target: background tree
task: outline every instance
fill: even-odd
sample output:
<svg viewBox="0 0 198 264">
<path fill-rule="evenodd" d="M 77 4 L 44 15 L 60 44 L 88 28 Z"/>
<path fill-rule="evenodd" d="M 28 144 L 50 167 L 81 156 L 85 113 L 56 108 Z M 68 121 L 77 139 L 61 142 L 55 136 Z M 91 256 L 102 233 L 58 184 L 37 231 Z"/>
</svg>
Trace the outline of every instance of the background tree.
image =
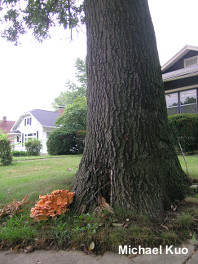
<svg viewBox="0 0 198 264">
<path fill-rule="evenodd" d="M 63 114 L 56 120 L 56 125 L 61 127 L 56 129 L 54 132 L 50 133 L 50 137 L 47 144 L 48 148 L 48 152 L 51 154 L 66 154 L 70 153 L 74 154 L 78 154 L 82 153 L 84 146 L 84 140 L 86 132 L 86 113 L 87 109 L 86 94 L 87 83 L 86 68 L 86 64 L 84 59 L 77 58 L 75 62 L 75 66 L 76 70 L 75 76 L 78 82 L 76 83 L 67 80 L 66 86 L 67 90 L 59 95 L 54 101 L 52 105 L 57 110 L 60 105 L 65 107 Z"/>
<path fill-rule="evenodd" d="M 79 130 L 85 130 L 86 128 L 86 118 L 87 106 L 86 97 L 82 96 L 81 97 L 77 97 L 73 102 L 72 104 L 68 104 L 62 115 L 57 119 L 56 124 L 58 126 L 64 126 L 65 130 L 69 133 L 73 132 L 77 132 Z"/>
<path fill-rule="evenodd" d="M 78 89 L 80 88 L 84 89 L 84 93 L 86 92 L 87 86 L 87 81 L 86 64 L 86 59 L 83 60 L 79 58 L 77 58 L 75 62 L 75 66 L 76 70 L 75 77 L 76 77 L 78 82 L 79 82 L 80 86 Z M 85 96 L 87 94 L 81 94 Z"/>
<path fill-rule="evenodd" d="M 181 105 L 190 104 L 196 103 L 196 98 L 192 97 L 187 97 L 184 102 L 181 102 Z"/>
<path fill-rule="evenodd" d="M 74 207 L 78 211 L 84 209 L 91 211 L 97 206 L 97 196 L 102 195 L 112 205 L 132 210 L 136 212 L 150 215 L 152 219 L 158 220 L 162 218 L 165 210 L 170 208 L 172 201 L 183 199 L 189 190 L 187 177 L 182 170 L 170 138 L 163 85 L 154 31 L 149 11 L 147 0 L 84 0 L 85 19 L 87 30 L 87 104 L 87 129 L 84 152 L 80 166 L 75 178 L 75 184 L 74 189 L 76 193 Z M 80 8 L 76 6 L 78 1 L 29 1 L 26 9 L 23 21 L 32 28 L 38 39 L 46 37 L 49 28 L 55 18 L 66 27 L 76 25 L 79 20 Z M 15 12 L 13 24 L 18 26 L 18 32 L 22 32 L 23 28 L 18 20 L 20 16 Z"/>
<path fill-rule="evenodd" d="M 68 80 L 66 83 L 66 91 L 60 93 L 60 95 L 56 98 L 55 98 L 53 103 L 52 104 L 53 108 L 56 110 L 57 110 L 59 106 L 63 106 L 67 107 L 68 104 L 72 104 L 74 101 L 75 100 L 80 97 L 86 97 L 87 82 L 86 69 L 86 61 L 85 59 L 83 60 L 79 58 L 77 58 L 75 62 L 75 66 L 76 70 L 75 76 L 77 80 L 77 83 L 75 83 L 71 81 Z"/>
</svg>

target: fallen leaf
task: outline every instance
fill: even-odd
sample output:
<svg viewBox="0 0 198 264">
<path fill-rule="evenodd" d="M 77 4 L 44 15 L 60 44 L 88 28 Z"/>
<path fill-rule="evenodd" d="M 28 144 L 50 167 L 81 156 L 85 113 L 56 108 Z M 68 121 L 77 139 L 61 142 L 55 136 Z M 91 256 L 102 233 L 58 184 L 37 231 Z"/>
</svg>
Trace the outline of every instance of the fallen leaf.
<svg viewBox="0 0 198 264">
<path fill-rule="evenodd" d="M 113 223 L 111 224 L 115 227 L 121 227 L 125 224 L 123 223 Z"/>
<path fill-rule="evenodd" d="M 88 250 L 91 251 L 95 248 L 95 243 L 92 241 L 89 246 Z"/>
<path fill-rule="evenodd" d="M 15 254 L 17 252 L 22 245 L 23 244 L 20 244 L 14 247 Z"/>
<path fill-rule="evenodd" d="M 168 231 L 169 231 L 169 228 L 167 226 L 163 225 L 160 226 L 164 228 Z"/>
<path fill-rule="evenodd" d="M 34 248 L 31 246 L 27 246 L 24 251 L 26 253 L 30 253 L 34 251 Z"/>
<path fill-rule="evenodd" d="M 177 205 L 175 205 L 171 204 L 171 209 L 174 211 L 176 211 L 177 207 Z"/>
<path fill-rule="evenodd" d="M 106 218 L 106 216 L 103 212 L 101 216 L 102 218 Z"/>
</svg>

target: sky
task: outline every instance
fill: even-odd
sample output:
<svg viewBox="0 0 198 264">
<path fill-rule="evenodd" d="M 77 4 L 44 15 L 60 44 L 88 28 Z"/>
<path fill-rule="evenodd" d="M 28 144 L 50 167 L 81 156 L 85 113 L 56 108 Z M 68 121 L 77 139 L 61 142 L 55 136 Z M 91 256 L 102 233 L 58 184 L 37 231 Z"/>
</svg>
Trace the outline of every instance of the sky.
<svg viewBox="0 0 198 264">
<path fill-rule="evenodd" d="M 65 84 L 67 80 L 74 80 L 75 72 L 74 64 L 77 57 L 84 59 L 86 55 L 86 33 L 85 28 L 81 28 L 76 35 L 74 31 L 74 40 L 71 41 L 68 32 L 56 28 L 53 33 L 51 39 L 45 41 L 41 44 L 28 37 L 23 37 L 21 44 L 17 47 L 3 39 L 0 38 L 0 121 L 4 115 L 9 120 L 16 121 L 22 113 L 35 109 L 53 110 L 51 105 L 53 101 L 61 92 L 66 90 Z M 198 0 L 148 0 L 149 5 L 156 36 L 158 51 L 161 65 L 165 64 L 172 57 L 186 45 L 198 46 L 197 21 Z"/>
</svg>

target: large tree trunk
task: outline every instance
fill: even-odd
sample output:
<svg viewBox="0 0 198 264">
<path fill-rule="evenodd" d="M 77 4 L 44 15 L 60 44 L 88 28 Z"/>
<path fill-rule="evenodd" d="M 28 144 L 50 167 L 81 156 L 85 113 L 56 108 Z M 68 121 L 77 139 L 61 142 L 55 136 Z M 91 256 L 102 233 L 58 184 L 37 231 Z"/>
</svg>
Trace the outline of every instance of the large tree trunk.
<svg viewBox="0 0 198 264">
<path fill-rule="evenodd" d="M 188 180 L 181 168 L 174 149 L 170 139 L 161 70 L 157 51 L 154 31 L 149 11 L 147 0 L 84 0 L 86 17 L 87 35 L 87 73 L 88 77 L 87 100 L 88 104 L 87 121 L 87 131 L 83 156 L 79 169 L 75 177 L 75 183 L 74 190 L 76 194 L 74 206 L 79 211 L 82 205 L 86 205 L 86 210 L 93 210 L 97 205 L 97 198 L 100 194 L 114 207 L 118 206 L 132 210 L 136 213 L 149 214 L 154 220 L 162 217 L 165 210 L 170 208 L 171 203 L 177 199 L 183 199 L 188 192 Z"/>
</svg>

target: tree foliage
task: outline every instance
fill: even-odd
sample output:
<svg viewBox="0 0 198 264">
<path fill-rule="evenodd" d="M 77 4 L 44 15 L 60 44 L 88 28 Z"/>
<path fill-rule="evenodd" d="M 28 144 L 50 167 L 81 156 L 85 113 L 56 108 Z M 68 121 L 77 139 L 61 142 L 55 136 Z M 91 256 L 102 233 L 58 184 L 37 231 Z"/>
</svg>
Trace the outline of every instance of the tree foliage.
<svg viewBox="0 0 198 264">
<path fill-rule="evenodd" d="M 46 38 L 50 36 L 49 31 L 50 27 L 53 27 L 57 25 L 61 25 L 66 29 L 71 29 L 78 26 L 80 23 L 84 23 L 84 19 L 83 6 L 81 1 L 75 0 L 37 0 L 30 0 L 26 1 L 16 0 L 5 0 L 0 3 L 0 7 L 1 11 L 0 18 L 3 23 L 7 25 L 5 29 L 0 35 L 13 43 L 18 44 L 19 37 L 27 32 L 27 30 L 32 29 L 33 34 L 38 41 L 41 41 Z"/>
<path fill-rule="evenodd" d="M 84 145 L 85 132 L 86 126 L 86 114 L 87 110 L 86 91 L 87 86 L 86 65 L 86 61 L 79 58 L 77 58 L 75 62 L 75 66 L 76 70 L 75 76 L 78 82 L 76 83 L 67 80 L 66 86 L 67 90 L 59 95 L 54 101 L 52 105 L 57 110 L 60 105 L 65 107 L 63 114 L 56 120 L 56 125 L 61 127 L 56 129 L 55 131 L 50 134 L 50 137 L 47 143 L 48 149 L 49 154 L 71 154 L 82 153 Z"/>
<path fill-rule="evenodd" d="M 58 109 L 58 106 L 65 106 L 64 113 L 57 119 L 56 124 L 58 126 L 63 126 L 67 133 L 77 133 L 77 131 L 86 129 L 86 115 L 87 109 L 86 94 L 87 84 L 86 65 L 86 61 L 79 58 L 77 58 L 75 62 L 75 66 L 76 70 L 75 76 L 77 80 L 77 84 L 71 81 L 67 81 L 66 86 L 67 90 L 59 95 L 54 101 L 52 105 L 56 109 Z"/>
<path fill-rule="evenodd" d="M 63 114 L 57 119 L 56 124 L 58 126 L 63 125 L 68 133 L 75 132 L 79 130 L 85 130 L 86 128 L 86 115 L 87 107 L 86 98 L 83 96 L 75 99 L 73 103 L 68 105 L 67 106 Z"/>
<path fill-rule="evenodd" d="M 86 59 L 83 60 L 79 58 L 77 58 L 75 62 L 75 66 L 76 70 L 75 77 L 76 77 L 78 82 L 80 83 L 80 87 L 84 89 L 86 92 L 87 85 L 87 81 L 86 64 Z M 84 93 L 83 95 L 85 95 Z"/>
<path fill-rule="evenodd" d="M 83 60 L 79 58 L 77 58 L 75 62 L 75 66 L 76 70 L 75 76 L 77 80 L 77 83 L 75 83 L 69 80 L 66 83 L 66 91 L 60 93 L 60 95 L 56 98 L 55 98 L 53 104 L 52 102 L 52 107 L 56 110 L 57 110 L 59 106 L 63 106 L 67 107 L 67 105 L 71 104 L 79 97 L 86 97 L 87 82 L 86 67 L 86 60 Z"/>
</svg>

